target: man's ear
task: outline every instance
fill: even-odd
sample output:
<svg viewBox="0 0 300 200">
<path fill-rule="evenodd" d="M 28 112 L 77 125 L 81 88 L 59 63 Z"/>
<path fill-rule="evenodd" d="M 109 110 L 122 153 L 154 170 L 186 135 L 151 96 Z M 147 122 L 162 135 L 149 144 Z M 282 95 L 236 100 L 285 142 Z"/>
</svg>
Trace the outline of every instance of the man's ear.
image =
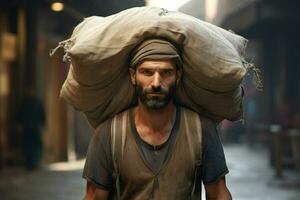
<svg viewBox="0 0 300 200">
<path fill-rule="evenodd" d="M 130 76 L 132 84 L 135 85 L 136 83 L 136 70 L 133 68 L 129 68 Z"/>
<path fill-rule="evenodd" d="M 177 74 L 176 79 L 176 84 L 179 84 L 180 80 L 181 82 L 182 74 L 182 68 L 178 69 L 177 68 L 176 76 Z"/>
</svg>

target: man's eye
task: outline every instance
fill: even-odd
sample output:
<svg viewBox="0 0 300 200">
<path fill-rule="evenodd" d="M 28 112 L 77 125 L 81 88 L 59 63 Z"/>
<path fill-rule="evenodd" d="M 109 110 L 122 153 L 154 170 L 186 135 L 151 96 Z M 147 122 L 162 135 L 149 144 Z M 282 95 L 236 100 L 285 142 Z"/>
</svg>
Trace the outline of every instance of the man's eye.
<svg viewBox="0 0 300 200">
<path fill-rule="evenodd" d="M 152 72 L 149 70 L 143 70 L 142 73 L 144 75 L 152 75 Z"/>
<path fill-rule="evenodd" d="M 166 76 L 171 76 L 173 73 L 173 71 L 169 70 L 165 70 L 167 71 L 163 71 L 163 75 Z"/>
</svg>

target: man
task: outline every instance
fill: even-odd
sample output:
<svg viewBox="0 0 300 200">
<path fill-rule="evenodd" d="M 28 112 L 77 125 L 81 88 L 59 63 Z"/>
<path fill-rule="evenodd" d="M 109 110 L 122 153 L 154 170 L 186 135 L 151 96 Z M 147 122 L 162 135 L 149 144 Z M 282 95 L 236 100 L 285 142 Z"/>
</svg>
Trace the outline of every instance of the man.
<svg viewBox="0 0 300 200">
<path fill-rule="evenodd" d="M 175 94 L 177 85 L 179 85 L 182 75 L 182 62 L 179 50 L 171 43 L 165 40 L 157 39 L 147 39 L 133 50 L 130 66 L 130 75 L 132 83 L 136 88 L 138 99 L 137 105 L 106 121 L 97 128 L 89 146 L 83 177 L 87 179 L 87 190 L 84 200 L 94 199 L 101 200 L 113 198 L 120 199 L 201 199 L 201 180 L 204 184 L 207 199 L 231 200 L 231 196 L 225 184 L 225 176 L 228 172 L 222 147 L 215 125 L 212 121 L 203 117 L 188 109 L 176 104 Z"/>
<path fill-rule="evenodd" d="M 25 158 L 25 162 L 27 169 L 32 170 L 38 167 L 40 161 L 42 156 L 42 129 L 45 124 L 46 119 L 45 118 L 45 112 L 42 104 L 35 94 L 35 91 L 32 86 L 26 88 L 26 92 L 25 97 L 22 102 L 18 110 L 17 109 L 16 119 L 22 129 L 22 145 Z"/>
</svg>

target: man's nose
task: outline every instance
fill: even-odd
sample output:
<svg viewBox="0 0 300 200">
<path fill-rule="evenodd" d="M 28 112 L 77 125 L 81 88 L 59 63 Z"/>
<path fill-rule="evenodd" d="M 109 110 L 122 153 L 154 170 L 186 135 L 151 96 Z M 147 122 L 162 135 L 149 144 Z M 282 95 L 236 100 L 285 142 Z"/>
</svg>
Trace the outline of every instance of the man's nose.
<svg viewBox="0 0 300 200">
<path fill-rule="evenodd" d="M 161 88 L 161 77 L 159 73 L 157 71 L 153 76 L 152 85 L 150 85 L 154 88 Z"/>
</svg>

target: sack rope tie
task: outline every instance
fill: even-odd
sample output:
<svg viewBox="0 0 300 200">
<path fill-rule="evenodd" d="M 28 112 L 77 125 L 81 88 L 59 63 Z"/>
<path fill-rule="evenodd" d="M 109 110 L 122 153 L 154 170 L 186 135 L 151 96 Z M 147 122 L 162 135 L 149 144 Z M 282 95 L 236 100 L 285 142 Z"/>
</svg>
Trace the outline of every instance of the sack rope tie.
<svg viewBox="0 0 300 200">
<path fill-rule="evenodd" d="M 71 59 L 68 52 L 74 44 L 73 39 L 71 38 L 60 42 L 59 42 L 58 46 L 53 49 L 50 50 L 49 55 L 52 56 L 54 55 L 59 48 L 63 48 L 63 49 L 65 53 L 63 57 L 63 62 L 71 62 Z"/>
<path fill-rule="evenodd" d="M 252 72 L 254 76 L 253 75 L 253 79 L 255 83 L 256 88 L 258 91 L 262 91 L 263 90 L 262 75 L 261 70 L 257 67 L 251 62 L 249 62 L 244 59 L 243 58 L 242 62 L 248 73 L 251 71 Z"/>
</svg>

